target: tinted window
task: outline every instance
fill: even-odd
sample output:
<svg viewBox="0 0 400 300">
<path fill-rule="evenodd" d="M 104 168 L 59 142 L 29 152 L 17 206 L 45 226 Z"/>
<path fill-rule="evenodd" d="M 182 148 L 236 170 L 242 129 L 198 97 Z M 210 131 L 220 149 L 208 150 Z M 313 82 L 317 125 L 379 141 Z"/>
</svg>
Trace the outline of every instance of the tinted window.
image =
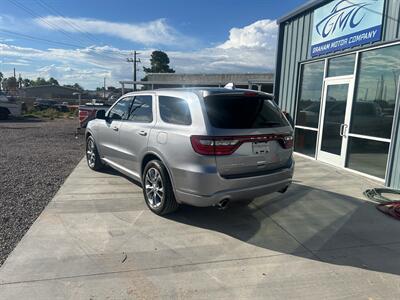
<svg viewBox="0 0 400 300">
<path fill-rule="evenodd" d="M 317 131 L 310 130 L 306 130 L 297 128 L 295 130 L 295 142 L 294 147 L 295 151 L 303 154 L 308 156 L 315 157 L 316 144 L 317 138 Z"/>
<path fill-rule="evenodd" d="M 191 125 L 191 117 L 189 108 L 187 103 L 184 99 L 166 96 L 160 96 L 159 99 L 160 114 L 161 118 L 164 122 L 169 123 L 183 125 Z"/>
<path fill-rule="evenodd" d="M 143 95 L 139 96 L 135 96 L 134 101 L 131 109 L 130 114 L 128 119 L 132 121 L 139 122 L 143 122 L 148 123 L 152 122 L 153 118 L 152 105 L 152 96 L 148 95 Z"/>
<path fill-rule="evenodd" d="M 355 88 L 355 94 L 350 127 L 350 133 L 379 137 L 390 139 L 396 99 L 398 81 L 400 74 L 400 45 L 367 51 L 360 54 L 359 69 L 359 73 Z"/>
<path fill-rule="evenodd" d="M 300 94 L 297 107 L 297 112 L 296 125 L 306 126 L 307 127 L 318 128 L 322 86 L 324 74 L 324 61 L 316 62 L 302 65 L 301 76 L 300 90 Z"/>
<path fill-rule="evenodd" d="M 208 117 L 211 124 L 217 128 L 244 129 L 249 128 L 265 128 L 287 126 L 289 125 L 279 110 L 275 105 L 272 100 L 262 97 L 255 97 L 239 95 L 223 95 L 218 96 L 210 96 L 205 98 L 205 104 Z"/>
<path fill-rule="evenodd" d="M 347 75 L 351 75 L 354 73 L 355 55 L 356 54 L 350 54 L 352 55 L 348 55 L 329 59 L 328 64 L 328 77 L 340 76 Z"/>
<path fill-rule="evenodd" d="M 387 160 L 388 156 L 389 147 L 389 143 L 364 139 L 354 138 L 356 137 L 349 137 L 348 154 L 348 162 L 347 166 L 352 169 L 375 176 L 381 178 L 385 178 Z"/>
<path fill-rule="evenodd" d="M 111 109 L 111 110 L 109 113 L 109 117 L 114 120 L 119 120 L 126 119 L 128 115 L 129 110 L 132 103 L 132 97 L 126 97 L 122 99 Z"/>
</svg>

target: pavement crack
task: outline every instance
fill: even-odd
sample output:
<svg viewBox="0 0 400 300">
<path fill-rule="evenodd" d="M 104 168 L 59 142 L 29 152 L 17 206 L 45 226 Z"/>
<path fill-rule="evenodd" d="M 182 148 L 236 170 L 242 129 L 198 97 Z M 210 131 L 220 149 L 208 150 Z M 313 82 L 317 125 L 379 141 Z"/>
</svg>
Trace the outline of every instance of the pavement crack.
<svg viewBox="0 0 400 300">
<path fill-rule="evenodd" d="M 159 270 L 167 269 L 172 268 L 180 268 L 192 266 L 198 266 L 211 264 L 215 264 L 229 262 L 236 262 L 240 261 L 253 260 L 267 258 L 280 257 L 278 256 L 289 255 L 285 253 L 278 253 L 280 254 L 265 255 L 250 257 L 238 258 L 218 260 L 213 261 L 197 262 L 182 264 L 158 267 L 142 268 L 125 270 L 115 271 L 102 272 L 87 274 L 83 274 L 67 276 L 62 276 L 50 278 L 35 279 L 29 280 L 25 280 L 5 282 L 0 282 L 0 286 L 11 285 L 15 284 L 28 283 L 40 282 L 60 280 L 69 279 L 108 275 L 128 273 L 135 272 L 141 272 Z M 295 254 L 307 253 L 305 251 L 301 252 L 300 251 Z"/>
</svg>

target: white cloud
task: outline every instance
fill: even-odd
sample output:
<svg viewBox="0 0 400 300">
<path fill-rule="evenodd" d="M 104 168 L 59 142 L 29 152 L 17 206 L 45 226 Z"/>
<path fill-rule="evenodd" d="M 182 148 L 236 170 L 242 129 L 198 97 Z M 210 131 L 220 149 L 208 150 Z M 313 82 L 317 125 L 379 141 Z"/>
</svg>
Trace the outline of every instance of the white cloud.
<svg viewBox="0 0 400 300">
<path fill-rule="evenodd" d="M 35 23 L 44 28 L 51 30 L 63 30 L 69 32 L 80 32 L 84 31 L 94 34 L 103 34 L 120 38 L 148 46 L 155 45 L 178 45 L 182 43 L 191 43 L 194 41 L 180 33 L 168 24 L 165 19 L 159 19 L 149 22 L 132 24 L 112 22 L 94 19 L 80 18 L 67 18 L 56 16 L 45 16 L 47 17 L 33 19 Z"/>
<path fill-rule="evenodd" d="M 177 70 L 185 72 L 247 72 L 267 72 L 273 70 L 275 66 L 275 56 L 278 26 L 275 20 L 260 20 L 242 28 L 233 28 L 230 30 L 229 39 L 223 43 L 215 47 L 202 49 L 194 52 L 169 52 L 172 64 L 178 66 Z"/>
<path fill-rule="evenodd" d="M 9 38 L 1 38 L 0 36 L 0 42 L 13 42 L 14 40 L 15 39 Z"/>
<path fill-rule="evenodd" d="M 264 19 L 266 20 L 260 20 L 242 28 L 233 28 L 230 30 L 229 39 L 217 47 L 220 48 L 225 49 L 249 47 L 251 48 L 258 47 L 267 47 L 271 46 L 271 44 L 275 45 L 277 37 L 278 26 L 275 20 Z"/>
<path fill-rule="evenodd" d="M 17 61 L 17 59 L 25 59 L 30 66 L 21 71 L 23 77 L 35 78 L 39 76 L 56 78 L 63 84 L 71 84 L 77 82 L 86 88 L 94 88 L 101 85 L 105 76 L 109 85 L 119 86 L 118 80 L 130 80 L 132 76 L 132 64 L 126 62 L 126 57 L 131 54 L 131 50 L 123 50 L 109 46 L 94 46 L 77 49 L 50 48 L 45 50 L 15 46 L 0 43 L 0 55 L 10 61 Z M 272 20 L 261 20 L 242 28 L 235 28 L 230 31 L 229 39 L 215 47 L 204 48 L 196 51 L 166 51 L 170 58 L 172 68 L 181 73 L 222 73 L 235 72 L 239 73 L 250 72 L 271 72 L 275 66 L 275 54 L 277 27 Z M 142 69 L 143 65 L 148 66 L 151 53 L 153 49 L 146 49 L 140 51 L 143 64 L 139 65 L 138 79 L 144 76 Z M 12 72 L 11 65 L 9 69 L 4 71 Z"/>
</svg>

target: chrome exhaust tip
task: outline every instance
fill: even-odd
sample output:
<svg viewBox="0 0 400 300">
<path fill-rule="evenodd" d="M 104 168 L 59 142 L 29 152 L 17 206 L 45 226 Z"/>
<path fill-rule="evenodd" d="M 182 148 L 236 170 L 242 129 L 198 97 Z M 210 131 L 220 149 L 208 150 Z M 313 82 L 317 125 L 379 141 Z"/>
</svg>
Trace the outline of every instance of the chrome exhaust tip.
<svg viewBox="0 0 400 300">
<path fill-rule="evenodd" d="M 227 208 L 229 203 L 229 199 L 224 199 L 220 201 L 216 206 L 218 209 L 223 210 Z"/>
<path fill-rule="evenodd" d="M 288 190 L 289 186 L 289 185 L 284 188 L 278 191 L 278 192 L 283 194 L 284 193 Z"/>
</svg>

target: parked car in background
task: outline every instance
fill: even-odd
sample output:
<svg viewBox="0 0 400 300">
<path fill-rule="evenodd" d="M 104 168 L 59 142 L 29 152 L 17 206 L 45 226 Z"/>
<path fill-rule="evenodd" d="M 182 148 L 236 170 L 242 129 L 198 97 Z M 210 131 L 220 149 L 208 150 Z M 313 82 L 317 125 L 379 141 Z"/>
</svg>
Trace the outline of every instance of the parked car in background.
<svg viewBox="0 0 400 300">
<path fill-rule="evenodd" d="M 43 110 L 51 108 L 55 108 L 58 103 L 56 100 L 55 100 L 37 99 L 34 103 L 33 105 L 36 110 Z"/>
<path fill-rule="evenodd" d="M 61 112 L 68 112 L 69 110 L 68 105 L 64 103 L 59 103 L 59 102 L 55 100 L 45 99 L 37 99 L 34 103 L 34 109 L 39 110 L 53 109 L 57 110 Z"/>
<path fill-rule="evenodd" d="M 69 112 L 69 108 L 67 104 L 57 104 L 55 107 L 55 109 L 61 112 Z"/>
<path fill-rule="evenodd" d="M 293 130 L 288 121 L 273 100 L 272 95 L 250 90 L 219 88 L 199 88 L 195 89 L 168 89 L 124 94 L 107 112 L 103 110 L 97 112 L 96 119 L 89 122 L 86 131 L 86 156 L 89 167 L 94 170 L 99 170 L 106 164 L 142 183 L 145 200 L 150 210 L 159 215 L 167 214 L 177 209 L 180 203 L 184 203 L 196 206 L 218 206 L 223 208 L 231 201 L 250 201 L 256 197 L 275 192 L 285 192 L 292 181 L 294 163 L 292 155 L 293 149 Z"/>
<path fill-rule="evenodd" d="M 12 116 L 17 117 L 21 116 L 22 110 L 22 108 L 21 103 L 17 102 L 13 97 L 6 97 L 1 91 L 0 93 L 0 120 L 8 119 L 9 116 Z"/>
<path fill-rule="evenodd" d="M 97 102 L 94 98 L 91 102 L 79 106 L 79 128 L 86 128 L 89 121 L 95 119 L 97 111 L 101 110 L 105 111 L 109 109 L 111 105 L 112 104 L 108 104 L 101 102 Z"/>
</svg>

